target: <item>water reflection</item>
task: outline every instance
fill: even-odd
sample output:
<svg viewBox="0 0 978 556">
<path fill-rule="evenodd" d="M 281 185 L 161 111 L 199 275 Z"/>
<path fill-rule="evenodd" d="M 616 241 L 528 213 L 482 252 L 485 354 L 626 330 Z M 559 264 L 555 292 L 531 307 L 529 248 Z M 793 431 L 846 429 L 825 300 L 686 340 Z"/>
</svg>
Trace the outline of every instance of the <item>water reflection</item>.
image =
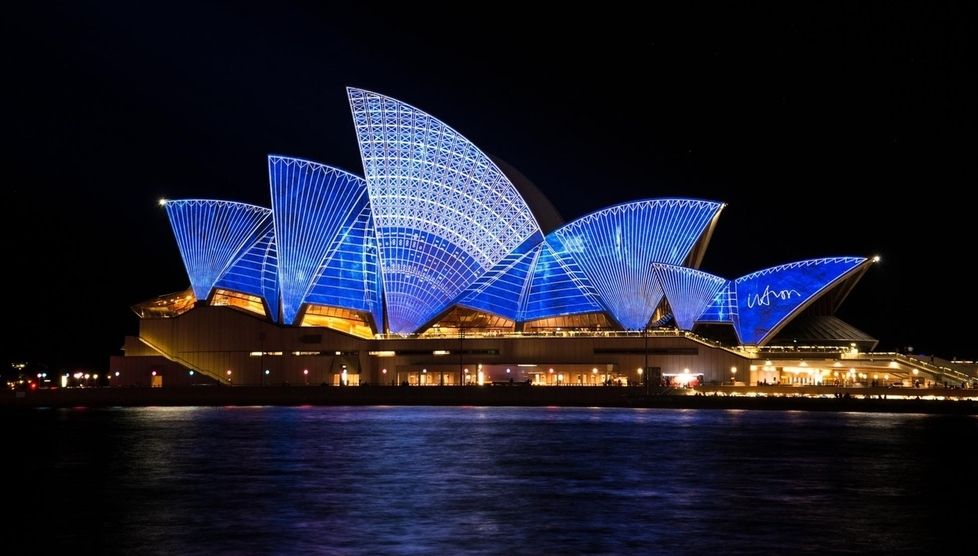
<svg viewBox="0 0 978 556">
<path fill-rule="evenodd" d="M 934 550 L 951 545 L 973 523 L 974 511 L 948 509 L 974 506 L 976 459 L 971 449 L 978 439 L 978 420 L 968 417 L 787 412 L 541 408 L 275 408 L 257 407 L 37 411 L 12 415 L 16 456 L 5 461 L 6 477 L 23 477 L 33 490 L 14 539 L 39 549 L 81 543 L 93 551 L 191 553 L 635 553 L 719 553 Z"/>
</svg>

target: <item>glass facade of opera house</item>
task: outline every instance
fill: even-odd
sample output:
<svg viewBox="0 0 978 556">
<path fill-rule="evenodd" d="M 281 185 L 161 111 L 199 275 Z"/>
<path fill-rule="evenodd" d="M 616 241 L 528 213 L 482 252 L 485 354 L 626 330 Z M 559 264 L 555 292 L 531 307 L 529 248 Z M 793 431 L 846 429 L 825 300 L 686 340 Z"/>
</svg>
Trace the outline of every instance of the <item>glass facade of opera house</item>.
<svg viewBox="0 0 978 556">
<path fill-rule="evenodd" d="M 714 382 L 815 382 L 861 380 L 867 371 L 848 362 L 875 348 L 876 340 L 834 316 L 836 309 L 874 260 L 853 255 L 791 262 L 732 279 L 698 269 L 724 204 L 715 201 L 679 198 L 643 199 L 601 209 L 566 224 L 543 195 L 520 173 L 488 155 L 443 122 L 403 101 L 352 87 L 347 91 L 363 165 L 360 175 L 312 161 L 280 156 L 268 157 L 270 197 L 266 208 L 227 200 L 162 200 L 190 283 L 188 289 L 137 304 L 140 334 L 126 339 L 125 356 L 113 358 L 112 366 L 139 382 L 210 380 L 226 384 L 458 384 L 500 382 L 558 385 Z"/>
</svg>

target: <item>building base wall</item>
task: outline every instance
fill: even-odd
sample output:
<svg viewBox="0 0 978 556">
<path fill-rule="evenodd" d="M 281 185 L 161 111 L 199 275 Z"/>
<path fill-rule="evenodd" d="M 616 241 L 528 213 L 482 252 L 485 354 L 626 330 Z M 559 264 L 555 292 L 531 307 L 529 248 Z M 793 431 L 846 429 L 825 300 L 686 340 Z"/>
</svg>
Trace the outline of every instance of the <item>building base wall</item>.
<svg viewBox="0 0 978 556">
<path fill-rule="evenodd" d="M 731 368 L 747 369 L 750 361 L 743 354 L 680 334 L 665 335 L 560 333 L 544 336 L 457 336 L 393 339 L 363 339 L 324 328 L 279 326 L 228 307 L 199 306 L 175 318 L 142 318 L 139 337 L 127 340 L 126 356 L 113 358 L 111 372 L 124 371 L 143 382 L 154 368 L 167 375 L 194 372 L 226 385 L 347 385 L 368 384 L 457 385 L 487 383 L 524 383 L 567 386 L 643 384 L 648 376 L 654 384 L 687 376 L 697 383 L 718 384 L 730 380 Z M 164 384 L 177 384 L 176 379 L 164 380 Z"/>
</svg>

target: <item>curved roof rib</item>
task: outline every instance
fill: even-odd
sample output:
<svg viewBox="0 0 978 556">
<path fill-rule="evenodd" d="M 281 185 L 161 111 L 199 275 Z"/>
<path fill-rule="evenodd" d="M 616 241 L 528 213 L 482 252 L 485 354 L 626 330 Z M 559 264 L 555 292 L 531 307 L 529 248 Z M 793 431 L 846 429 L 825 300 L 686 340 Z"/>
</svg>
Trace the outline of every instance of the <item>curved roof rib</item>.
<svg viewBox="0 0 978 556">
<path fill-rule="evenodd" d="M 539 225 L 543 234 L 547 234 L 565 223 L 559 212 L 549 199 L 544 194 L 530 179 L 517 169 L 498 157 L 490 155 L 490 158 L 514 185 L 531 210 Z"/>
<path fill-rule="evenodd" d="M 350 173 L 314 162 L 286 157 L 269 156 L 269 173 L 278 259 L 279 286 L 281 294 L 283 323 L 294 324 L 307 294 L 329 258 L 339 247 L 347 233 L 367 206 L 367 190 L 363 179 Z"/>
<path fill-rule="evenodd" d="M 446 308 L 465 289 L 540 229 L 531 211 L 509 179 L 485 154 L 452 128 L 415 107 L 386 96 L 355 88 L 347 88 L 367 184 L 377 237 L 389 328 L 393 333 L 411 333 Z"/>
<path fill-rule="evenodd" d="M 243 252 L 214 285 L 214 287 L 232 290 L 261 297 L 264 301 L 268 309 L 268 313 L 272 321 L 278 321 L 279 299 L 277 257 L 272 219 L 268 219 L 263 223 L 260 238 Z"/>
<path fill-rule="evenodd" d="M 696 320 L 697 323 L 712 324 L 728 324 L 735 325 L 737 319 L 738 309 L 736 290 L 733 280 L 725 280 L 719 289 L 714 295 L 702 313 Z"/>
<path fill-rule="evenodd" d="M 673 314 L 675 320 L 678 327 L 684 330 L 691 330 L 697 318 L 701 316 L 727 282 L 726 279 L 691 268 L 654 262 L 652 266 Z"/>
<path fill-rule="evenodd" d="M 186 200 L 167 200 L 164 205 L 195 295 L 198 300 L 207 299 L 213 286 L 226 271 L 249 247 L 260 239 L 271 217 L 271 210 L 248 204 L 217 200 L 190 199 Z"/>
<path fill-rule="evenodd" d="M 377 332 L 383 328 L 383 316 L 376 244 L 369 203 L 367 204 L 353 222 L 346 226 L 336 248 L 331 249 L 303 302 L 320 305 L 341 307 L 371 313 Z"/>
<path fill-rule="evenodd" d="M 684 199 L 653 199 L 620 204 L 587 215 L 556 230 L 548 237 L 549 241 L 561 244 L 563 252 L 578 263 L 600 295 L 601 301 L 614 319 L 625 329 L 644 329 L 663 296 L 653 275 L 652 263 L 682 264 L 724 205 L 718 202 Z"/>
<path fill-rule="evenodd" d="M 734 285 L 737 291 L 738 313 L 735 324 L 741 343 L 748 345 L 763 345 L 786 324 L 808 306 L 854 273 L 864 270 L 870 260 L 860 257 L 837 257 L 807 260 L 778 266 L 751 273 L 735 280 Z"/>
<path fill-rule="evenodd" d="M 528 321 L 551 317 L 584 313 L 602 312 L 603 308 L 599 302 L 597 293 L 577 264 L 565 253 L 559 252 L 548 240 L 537 248 L 538 253 L 524 295 L 519 321 Z"/>
<path fill-rule="evenodd" d="M 522 246 L 511 253 L 490 270 L 485 273 L 462 293 L 457 303 L 462 306 L 502 316 L 510 320 L 519 321 L 526 290 L 533 271 L 542 237 L 536 234 Z"/>
</svg>

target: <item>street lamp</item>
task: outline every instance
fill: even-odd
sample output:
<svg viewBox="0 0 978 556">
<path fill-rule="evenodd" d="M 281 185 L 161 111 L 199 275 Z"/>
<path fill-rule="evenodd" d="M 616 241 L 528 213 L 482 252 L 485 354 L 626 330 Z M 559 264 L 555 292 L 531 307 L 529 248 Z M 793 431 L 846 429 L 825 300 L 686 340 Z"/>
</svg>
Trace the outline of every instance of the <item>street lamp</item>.
<svg viewBox="0 0 978 556">
<path fill-rule="evenodd" d="M 731 385 L 735 386 L 736 384 L 736 376 L 737 370 L 736 366 L 732 366 L 730 370 L 731 372 Z"/>
<path fill-rule="evenodd" d="M 308 369 L 304 369 L 303 372 L 304 378 L 304 382 L 307 387 L 308 385 L 308 376 L 309 372 Z"/>
<path fill-rule="evenodd" d="M 229 368 L 226 372 L 228 384 L 231 385 L 232 381 L 231 374 L 232 376 L 232 372 Z"/>
</svg>

